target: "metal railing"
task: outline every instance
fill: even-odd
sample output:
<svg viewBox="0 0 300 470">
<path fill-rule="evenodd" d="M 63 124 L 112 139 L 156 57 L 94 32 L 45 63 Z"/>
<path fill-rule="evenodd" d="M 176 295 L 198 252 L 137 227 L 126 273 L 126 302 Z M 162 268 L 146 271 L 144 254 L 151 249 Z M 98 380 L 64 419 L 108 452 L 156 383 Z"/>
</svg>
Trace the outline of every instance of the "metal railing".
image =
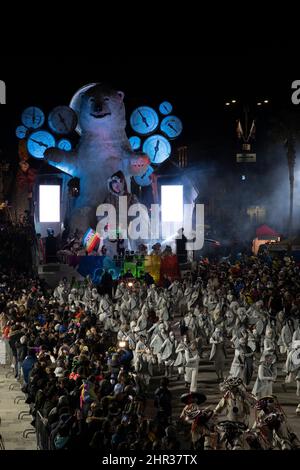
<svg viewBox="0 0 300 470">
<path fill-rule="evenodd" d="M 37 411 L 36 416 L 35 424 L 37 443 L 37 449 L 40 450 L 50 450 L 50 434 L 47 427 L 47 420 L 43 417 L 39 411 Z"/>
</svg>

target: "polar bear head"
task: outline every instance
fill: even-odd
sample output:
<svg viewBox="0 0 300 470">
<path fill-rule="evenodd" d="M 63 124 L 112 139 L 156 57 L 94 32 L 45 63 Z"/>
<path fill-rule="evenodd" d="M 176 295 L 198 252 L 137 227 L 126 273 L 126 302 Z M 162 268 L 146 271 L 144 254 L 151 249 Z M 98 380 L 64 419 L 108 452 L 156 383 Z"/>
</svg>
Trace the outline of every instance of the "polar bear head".
<svg viewBox="0 0 300 470">
<path fill-rule="evenodd" d="M 96 83 L 95 84 L 87 85 L 81 88 L 72 99 L 70 107 L 74 109 L 78 115 L 79 127 L 77 130 L 81 133 L 89 133 L 96 134 L 104 132 L 112 132 L 115 130 L 124 129 L 126 125 L 124 99 L 124 93 L 113 89 L 108 85 Z"/>
</svg>

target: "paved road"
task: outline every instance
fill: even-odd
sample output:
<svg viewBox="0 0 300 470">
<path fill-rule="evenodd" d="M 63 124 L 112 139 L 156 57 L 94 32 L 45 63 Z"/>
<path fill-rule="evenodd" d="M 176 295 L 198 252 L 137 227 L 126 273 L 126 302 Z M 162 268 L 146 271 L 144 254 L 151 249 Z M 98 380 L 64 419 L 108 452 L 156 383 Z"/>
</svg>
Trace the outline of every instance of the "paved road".
<svg viewBox="0 0 300 470">
<path fill-rule="evenodd" d="M 273 387 L 273 392 L 277 397 L 288 419 L 290 425 L 300 439 L 300 416 L 297 416 L 295 411 L 297 406 L 300 401 L 300 397 L 296 397 L 296 384 L 289 384 L 287 392 L 284 392 L 281 386 L 285 376 L 282 370 L 285 358 L 281 356 L 278 368 L 278 377 Z M 204 357 L 200 362 L 198 380 L 198 390 L 204 393 L 207 397 L 207 402 L 202 406 L 216 406 L 222 395 L 219 389 L 219 384 L 214 370 L 214 366 L 213 362 L 208 361 L 210 351 L 210 347 L 205 347 L 204 352 Z M 174 421 L 178 419 L 183 407 L 179 399 L 181 394 L 186 393 L 185 385 L 183 380 L 177 381 L 175 376 L 170 379 L 170 387 L 173 397 L 173 417 Z M 247 389 L 251 392 L 257 375 L 257 371 L 260 354 L 258 354 L 255 363 L 253 378 Z M 227 350 L 228 358 L 226 362 L 225 378 L 229 371 L 233 356 L 233 350 Z M 153 382 L 158 385 L 159 381 L 159 377 L 154 377 Z M 254 420 L 254 412 L 252 412 L 251 419 L 251 424 Z"/>
<path fill-rule="evenodd" d="M 25 404 L 23 400 L 18 403 L 14 403 L 16 397 L 24 396 L 22 392 L 20 392 L 20 385 L 11 373 L 11 369 L 7 366 L 0 365 L 0 416 L 1 420 L 0 433 L 4 439 L 5 450 L 37 450 L 35 433 L 30 435 L 26 438 L 22 436 L 25 429 L 34 429 L 30 424 L 32 417 L 25 417 L 21 420 L 18 419 L 19 412 L 23 410 L 29 410 L 29 406 Z M 12 384 L 14 385 L 13 390 L 10 390 Z"/>
</svg>

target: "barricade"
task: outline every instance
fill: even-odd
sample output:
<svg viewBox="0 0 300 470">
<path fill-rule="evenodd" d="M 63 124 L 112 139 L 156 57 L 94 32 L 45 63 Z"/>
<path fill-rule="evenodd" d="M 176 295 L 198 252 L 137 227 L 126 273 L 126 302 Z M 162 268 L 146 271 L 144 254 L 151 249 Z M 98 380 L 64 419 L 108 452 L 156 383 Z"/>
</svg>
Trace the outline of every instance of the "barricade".
<svg viewBox="0 0 300 470">
<path fill-rule="evenodd" d="M 43 417 L 39 411 L 36 414 L 35 425 L 36 431 L 37 445 L 37 449 L 40 450 L 50 450 L 50 434 L 47 427 L 47 420 Z"/>
</svg>

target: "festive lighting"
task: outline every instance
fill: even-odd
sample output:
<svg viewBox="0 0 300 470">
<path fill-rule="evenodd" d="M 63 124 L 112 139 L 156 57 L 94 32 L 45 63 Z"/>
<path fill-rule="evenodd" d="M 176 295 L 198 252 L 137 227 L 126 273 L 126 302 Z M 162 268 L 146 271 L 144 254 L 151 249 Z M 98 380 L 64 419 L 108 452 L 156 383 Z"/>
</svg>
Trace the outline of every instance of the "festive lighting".
<svg viewBox="0 0 300 470">
<path fill-rule="evenodd" d="M 60 185 L 39 185 L 39 222 L 60 222 Z"/>
</svg>

